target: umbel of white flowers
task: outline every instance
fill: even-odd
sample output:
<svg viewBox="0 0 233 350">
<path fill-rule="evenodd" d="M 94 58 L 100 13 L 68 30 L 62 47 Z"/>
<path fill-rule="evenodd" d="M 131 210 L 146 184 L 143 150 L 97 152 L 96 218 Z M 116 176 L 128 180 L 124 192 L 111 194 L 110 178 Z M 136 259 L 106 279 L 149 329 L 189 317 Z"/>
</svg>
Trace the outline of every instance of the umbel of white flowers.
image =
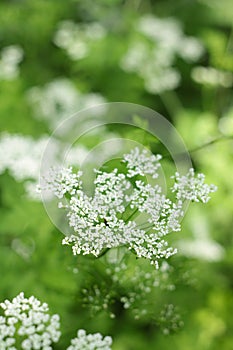
<svg viewBox="0 0 233 350">
<path fill-rule="evenodd" d="M 96 350 L 94 349 L 103 350 L 111 350 L 112 338 L 109 336 L 103 337 L 100 333 L 90 334 L 86 334 L 86 330 L 80 329 L 77 333 L 77 337 L 71 340 L 71 345 L 66 349 L 69 350 Z"/>
<path fill-rule="evenodd" d="M 59 330 L 60 326 L 60 317 L 56 314 L 50 316 L 48 306 L 46 303 L 42 303 L 33 296 L 28 299 L 24 297 L 24 293 L 21 293 L 12 300 L 13 301 L 6 300 L 0 304 L 0 306 L 3 310 L 5 316 L 0 316 L 0 349 L 15 350 L 20 346 L 20 348 L 26 350 L 35 349 L 52 350 L 51 344 L 59 340 L 61 334 Z"/>
<path fill-rule="evenodd" d="M 24 297 L 24 293 L 22 292 L 11 301 L 6 300 L 0 304 L 0 311 L 2 308 L 4 316 L 0 316 L 0 350 L 18 350 L 19 348 L 25 350 L 52 350 L 52 344 L 58 342 L 61 334 L 60 330 L 60 317 L 56 313 L 50 317 L 48 305 L 45 303 L 42 304 L 39 300 L 32 296 L 28 299 Z M 66 350 L 77 350 L 81 349 L 92 350 L 111 350 L 112 338 L 109 336 L 103 337 L 100 333 L 92 334 L 86 334 L 86 331 L 81 329 L 77 333 L 77 337 L 71 340 L 71 344 Z"/>
<path fill-rule="evenodd" d="M 95 188 L 93 196 L 87 196 L 82 189 L 81 172 L 74 173 L 71 168 L 52 168 L 41 189 L 51 190 L 56 197 L 64 200 L 59 202 L 58 207 L 66 209 L 69 223 L 75 233 L 63 239 L 63 244 L 72 244 L 73 255 L 82 254 L 92 254 L 97 257 L 106 249 L 121 246 L 126 246 L 138 256 L 148 259 L 158 267 L 158 261 L 162 258 L 167 258 L 176 253 L 176 249 L 170 247 L 165 239 L 169 232 L 181 230 L 180 220 L 183 214 L 183 205 L 186 200 L 206 203 L 209 199 L 209 193 L 216 191 L 216 186 L 204 184 L 205 177 L 202 173 L 195 176 L 193 168 L 184 177 L 175 172 L 174 183 L 170 193 L 174 193 L 175 200 L 173 201 L 165 196 L 162 192 L 162 188 L 158 184 L 152 185 L 147 182 L 147 178 L 158 179 L 161 155 L 150 155 L 148 151 L 136 148 L 122 157 L 125 165 L 125 171 L 121 173 L 116 169 L 110 172 L 96 171 Z"/>
</svg>

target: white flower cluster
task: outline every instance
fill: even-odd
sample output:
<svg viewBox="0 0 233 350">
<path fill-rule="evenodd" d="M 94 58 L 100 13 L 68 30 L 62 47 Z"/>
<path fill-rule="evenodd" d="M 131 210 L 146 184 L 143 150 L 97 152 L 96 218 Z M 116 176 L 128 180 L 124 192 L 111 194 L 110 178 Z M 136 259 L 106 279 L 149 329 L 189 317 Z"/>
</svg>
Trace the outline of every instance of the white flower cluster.
<svg viewBox="0 0 233 350">
<path fill-rule="evenodd" d="M 10 175 L 18 182 L 23 182 L 24 187 L 28 198 L 34 200 L 40 200 L 41 198 L 36 191 L 41 165 L 41 158 L 48 142 L 49 142 L 49 155 L 50 159 L 53 164 L 60 164 L 63 159 L 65 165 L 80 166 L 85 160 L 85 163 L 95 163 L 96 159 L 104 161 L 106 157 L 114 155 L 121 146 L 121 144 L 119 140 L 108 142 L 102 142 L 98 150 L 98 158 L 96 153 L 90 154 L 90 150 L 85 146 L 81 144 L 72 146 L 71 148 L 64 142 L 48 135 L 44 135 L 37 140 L 28 135 L 2 133 L 0 136 L 0 175 L 8 170 Z M 107 140 L 118 136 L 117 134 L 109 133 L 105 128 L 101 128 L 101 140 Z M 49 196 L 45 199 L 51 199 Z"/>
<path fill-rule="evenodd" d="M 205 261 L 213 262 L 214 261 L 220 261 L 224 258 L 225 252 L 223 246 L 212 238 L 209 225 L 209 219 L 199 208 L 195 208 L 196 210 L 192 210 L 192 215 L 189 221 L 189 231 L 192 233 L 192 237 L 187 237 L 178 241 L 179 252 L 185 256 Z"/>
<path fill-rule="evenodd" d="M 50 317 L 48 305 L 45 303 L 42 304 L 39 300 L 32 296 L 28 299 L 24 297 L 24 293 L 21 293 L 11 301 L 6 300 L 0 304 L 0 306 L 3 310 L 5 316 L 0 316 L 0 350 L 17 350 L 19 345 L 21 349 L 28 350 L 33 349 L 52 350 L 51 344 L 58 342 L 61 334 L 59 330 L 60 326 L 60 318 L 56 313 Z"/>
<path fill-rule="evenodd" d="M 51 316 L 49 313 L 49 309 L 46 303 L 42 303 L 32 295 L 30 298 L 25 298 L 24 293 L 22 292 L 11 301 L 6 300 L 0 304 L 0 309 L 3 309 L 4 316 L 0 316 L 0 350 L 18 350 L 19 348 L 25 350 L 53 350 L 52 344 L 58 342 L 61 335 L 60 328 L 60 319 L 59 315 L 55 314 Z M 77 333 L 77 337 L 71 340 L 71 344 L 66 350 L 76 350 L 80 349 L 93 350 L 111 350 L 112 338 L 109 336 L 103 337 L 100 333 L 92 334 L 86 334 L 86 330 L 80 329 Z"/>
<path fill-rule="evenodd" d="M 19 69 L 18 64 L 22 61 L 23 57 L 23 52 L 22 48 L 17 45 L 12 45 L 6 47 L 2 49 L 0 59 L 0 80 L 11 80 L 17 78 L 17 77 L 19 73 Z"/>
<path fill-rule="evenodd" d="M 54 168 L 50 169 L 48 176 L 47 186 L 46 186 L 48 190 L 53 190 L 55 196 L 59 198 L 63 198 L 66 194 L 75 195 L 77 191 L 81 186 L 82 182 L 81 184 L 80 178 L 82 174 L 83 173 L 79 172 L 76 174 L 72 173 L 72 169 L 71 167 L 69 168 L 59 168 L 61 169 Z"/>
<path fill-rule="evenodd" d="M 139 148 L 135 148 L 131 153 L 125 155 L 124 160 L 127 164 L 128 172 L 127 176 L 129 177 L 133 177 L 137 175 L 142 175 L 143 177 L 146 173 L 147 174 L 152 176 L 152 178 L 156 178 L 158 177 L 158 173 L 157 172 L 160 166 L 161 155 L 156 155 L 158 156 L 153 155 L 149 156 L 147 150 L 143 150 L 140 154 L 140 152 Z"/>
<path fill-rule="evenodd" d="M 72 174 L 71 168 L 58 170 L 58 174 L 50 179 L 45 179 L 45 184 L 43 189 L 52 191 L 59 199 L 63 196 L 66 204 L 59 202 L 59 208 L 66 208 L 69 224 L 75 232 L 63 240 L 63 244 L 72 244 L 73 254 L 92 254 L 98 257 L 104 249 L 122 246 L 126 246 L 139 257 L 147 258 L 158 267 L 158 261 L 162 258 L 167 258 L 176 253 L 176 249 L 169 247 L 168 243 L 164 238 L 170 231 L 180 231 L 180 220 L 183 214 L 182 205 L 187 200 L 207 202 L 210 193 L 217 189 L 212 185 L 204 184 L 204 177 L 201 173 L 195 177 L 192 168 L 186 176 L 175 175 L 175 183 L 171 191 L 176 194 L 176 202 L 173 202 L 162 193 L 162 189 L 158 184 L 154 185 L 145 182 L 145 177 L 158 178 L 159 156 L 151 156 L 148 151 L 140 152 L 137 147 L 128 154 L 124 155 L 123 160 L 125 164 L 125 173 L 121 173 L 116 169 L 109 173 L 101 171 L 96 171 L 95 189 L 93 196 L 87 196 L 82 189 L 81 173 Z M 139 174 L 142 178 L 138 179 Z"/>
<path fill-rule="evenodd" d="M 184 326 L 184 322 L 182 321 L 181 316 L 178 312 L 178 308 L 176 307 L 172 304 L 167 304 L 169 305 L 164 305 L 162 311 L 161 309 L 160 316 L 158 322 L 160 325 L 164 334 L 167 335 L 171 333 L 172 332 L 176 332 L 176 331 Z"/>
<path fill-rule="evenodd" d="M 86 330 L 80 329 L 77 333 L 77 337 L 71 340 L 71 345 L 66 349 L 69 350 L 111 350 L 112 338 L 109 336 L 103 337 L 100 333 L 90 334 L 86 334 Z"/>
<path fill-rule="evenodd" d="M 96 22 L 91 23 L 87 24 L 77 24 L 71 21 L 66 20 L 60 23 L 57 31 L 54 37 L 54 43 L 59 47 L 65 50 L 70 58 L 73 60 L 79 60 L 89 55 L 91 48 L 92 44 L 101 39 L 106 35 L 106 31 L 104 27 L 100 23 Z"/>
<path fill-rule="evenodd" d="M 0 137 L 0 157 L 1 161 L 0 166 L 0 174 L 4 172 L 7 168 L 10 173 L 17 181 L 21 181 L 27 179 L 32 179 L 37 180 L 39 172 L 40 166 L 40 159 L 43 151 L 48 141 L 48 137 L 43 137 L 39 140 L 35 140 L 30 136 L 25 136 L 14 134 L 3 133 Z"/>
<path fill-rule="evenodd" d="M 192 168 L 191 168 L 188 173 L 188 174 L 184 176 L 180 176 L 180 174 L 176 173 L 174 177 L 175 179 L 175 183 L 172 190 L 174 192 L 176 192 L 176 197 L 179 199 L 186 199 L 195 202 L 200 202 L 206 203 L 208 202 L 210 198 L 209 194 L 216 191 L 217 187 L 213 184 L 209 185 L 205 184 L 205 175 L 203 174 L 199 174 L 195 177 L 194 169 Z"/>
<path fill-rule="evenodd" d="M 34 200 L 38 200 L 38 194 L 36 194 L 36 184 L 38 181 L 40 170 L 41 157 L 48 141 L 50 136 L 44 136 L 37 140 L 34 139 L 30 136 L 23 135 L 17 134 L 12 134 L 4 133 L 0 135 L 0 157 L 1 161 L 0 166 L 0 176 L 4 171 L 8 170 L 10 174 L 16 181 L 20 182 L 24 181 L 24 186 L 28 197 Z M 58 151 L 58 142 L 54 139 L 52 143 L 50 139 L 51 148 L 50 146 L 51 155 L 55 159 L 57 155 Z"/>
<path fill-rule="evenodd" d="M 196 82 L 200 84 L 212 86 L 218 86 L 218 85 L 222 86 L 226 88 L 230 88 L 233 84 L 233 75 L 231 72 L 227 71 L 217 70 L 216 68 L 210 67 L 205 67 L 199 66 L 192 69 L 192 79 Z"/>
<path fill-rule="evenodd" d="M 27 95 L 29 103 L 31 104 L 34 110 L 35 116 L 38 119 L 43 119 L 47 121 L 52 131 L 64 120 L 69 117 L 73 114 L 81 110 L 92 107 L 96 105 L 102 104 L 106 102 L 104 98 L 100 94 L 92 93 L 84 94 L 80 92 L 72 82 L 69 79 L 61 78 L 53 81 L 47 84 L 43 87 L 34 87 L 29 90 Z"/>
<path fill-rule="evenodd" d="M 144 38 L 140 36 L 136 39 L 134 38 L 128 51 L 121 61 L 121 66 L 125 71 L 137 73 L 141 78 L 143 78 L 146 90 L 152 93 L 156 94 L 176 88 L 179 84 L 181 78 L 178 70 L 173 67 L 176 57 L 178 56 L 188 62 L 196 62 L 203 53 L 203 47 L 197 39 L 192 37 L 188 37 L 183 34 L 182 29 L 178 21 L 172 18 L 159 19 L 151 15 L 147 15 L 142 17 L 139 21 L 137 29 L 139 33 L 144 35 Z"/>
</svg>

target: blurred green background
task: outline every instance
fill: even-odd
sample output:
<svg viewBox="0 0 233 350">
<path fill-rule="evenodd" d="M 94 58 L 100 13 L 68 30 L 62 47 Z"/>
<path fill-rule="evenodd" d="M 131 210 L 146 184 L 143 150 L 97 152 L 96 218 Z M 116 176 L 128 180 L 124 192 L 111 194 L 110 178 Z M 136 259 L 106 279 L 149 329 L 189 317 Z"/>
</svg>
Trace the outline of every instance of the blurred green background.
<svg viewBox="0 0 233 350">
<path fill-rule="evenodd" d="M 114 340 L 113 350 L 169 349 L 173 347 L 183 350 L 233 349 L 233 241 L 232 237 L 233 217 L 233 188 L 232 183 L 233 161 L 233 113 L 232 96 L 233 74 L 233 37 L 232 32 L 233 2 L 229 0 L 179 0 L 175 1 L 123 0 L 1 0 L 0 5 L 0 269 L 0 300 L 10 299 L 23 290 L 26 296 L 33 294 L 40 299 L 49 303 L 51 310 L 61 315 L 63 335 L 59 344 L 53 349 L 64 349 L 78 328 L 85 328 L 89 332 L 100 332 L 111 335 Z M 179 254 L 170 260 L 171 272 L 168 276 L 154 272 L 143 262 L 138 262 L 132 257 L 127 258 L 127 273 L 121 272 L 114 282 L 109 274 L 107 261 L 72 256 L 71 250 L 61 245 L 62 234 L 51 223 L 41 203 L 33 198 L 29 188 L 36 182 L 41 146 L 59 122 L 78 110 L 98 103 L 115 101 L 135 103 L 152 108 L 171 121 L 184 140 L 197 170 L 206 174 L 208 182 L 216 184 L 218 188 L 211 201 L 204 207 L 191 206 L 183 221 L 183 231 L 175 236 L 175 244 L 180 247 Z M 155 274 L 166 286 L 144 294 L 139 282 L 146 284 L 146 273 Z M 132 292 L 139 296 L 132 309 L 125 307 L 123 298 Z M 117 131 L 113 129 L 96 136 L 97 141 Z M 90 141 L 86 140 L 83 147 L 88 147 Z M 135 272 L 138 267 L 142 274 Z"/>
</svg>

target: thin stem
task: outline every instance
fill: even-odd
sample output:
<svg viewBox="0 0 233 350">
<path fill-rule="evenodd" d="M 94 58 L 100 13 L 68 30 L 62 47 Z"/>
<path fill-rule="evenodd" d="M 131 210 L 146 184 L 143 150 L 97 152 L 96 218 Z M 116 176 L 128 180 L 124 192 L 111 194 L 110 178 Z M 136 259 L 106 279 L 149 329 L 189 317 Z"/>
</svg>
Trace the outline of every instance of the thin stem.
<svg viewBox="0 0 233 350">
<path fill-rule="evenodd" d="M 171 116 L 172 115 L 176 115 L 183 107 L 180 100 L 179 99 L 177 94 L 173 91 L 168 91 L 164 92 L 159 95 L 165 107 Z"/>
<path fill-rule="evenodd" d="M 230 33 L 229 36 L 228 41 L 226 47 L 226 51 L 225 51 L 226 53 L 232 50 L 233 46 L 233 28 L 232 28 Z"/>
<path fill-rule="evenodd" d="M 225 135 L 216 138 L 202 145 L 196 147 L 190 150 L 187 150 L 188 153 L 192 153 L 191 154 L 203 149 L 216 143 L 223 141 L 233 140 L 233 135 L 228 135 L 230 136 Z M 164 155 L 163 158 L 168 158 L 172 156 L 168 153 Z M 175 155 L 178 156 L 180 156 L 184 153 L 179 153 Z"/>
<path fill-rule="evenodd" d="M 125 222 L 127 223 L 138 211 L 138 209 L 135 209 L 133 213 L 132 211 L 132 214 L 127 218 Z"/>
<path fill-rule="evenodd" d="M 141 226 L 146 225 L 146 223 L 144 223 L 140 225 L 136 225 L 138 226 L 136 227 L 144 230 L 150 228 L 154 227 L 153 226 L 152 224 L 148 226 L 144 227 Z"/>
<path fill-rule="evenodd" d="M 152 227 L 150 229 L 145 232 L 145 234 L 149 233 L 150 232 Z"/>
<path fill-rule="evenodd" d="M 190 150 L 189 153 L 194 153 L 198 151 L 203 149 L 204 148 L 214 144 L 222 141 L 226 141 L 232 139 L 233 139 L 233 135 L 228 135 L 230 136 L 225 135 L 223 136 L 221 136 L 210 141 L 202 145 L 198 146 L 197 147 Z"/>
<path fill-rule="evenodd" d="M 111 248 L 106 248 L 98 255 L 97 259 L 101 258 L 102 256 L 106 255 L 106 254 L 110 249 Z"/>
</svg>

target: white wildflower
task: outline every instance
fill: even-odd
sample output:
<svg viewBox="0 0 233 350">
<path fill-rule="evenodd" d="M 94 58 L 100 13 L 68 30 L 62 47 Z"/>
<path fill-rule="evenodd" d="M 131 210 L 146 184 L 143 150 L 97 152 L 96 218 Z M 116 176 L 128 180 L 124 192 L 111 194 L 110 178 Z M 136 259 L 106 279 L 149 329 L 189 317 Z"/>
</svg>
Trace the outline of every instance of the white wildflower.
<svg viewBox="0 0 233 350">
<path fill-rule="evenodd" d="M 95 106 L 106 102 L 102 95 L 94 93 L 82 94 L 76 87 L 69 79 L 59 78 L 54 80 L 47 84 L 43 87 L 34 87 L 29 90 L 27 96 L 29 102 L 34 110 L 34 114 L 37 119 L 43 119 L 47 121 L 51 130 L 54 130 L 60 123 L 73 114 L 81 110 Z"/>
<path fill-rule="evenodd" d="M 37 180 L 40 169 L 40 162 L 41 156 L 44 150 L 49 138 L 45 136 L 38 140 L 34 140 L 31 136 L 3 133 L 0 137 L 0 157 L 1 161 L 0 166 L 0 174 L 7 169 L 14 178 L 18 181 L 27 180 L 25 179 Z"/>
<path fill-rule="evenodd" d="M 139 31 L 143 33 L 147 36 L 156 41 L 158 40 L 163 42 L 169 40 L 170 40 L 170 35 L 172 35 L 172 41 L 174 45 L 174 40 L 175 38 L 179 38 L 182 34 L 182 30 L 180 24 L 176 19 L 170 18 L 164 18 L 160 19 L 152 15 L 144 15 L 146 16 L 142 16 L 139 20 L 138 27 Z"/>
<path fill-rule="evenodd" d="M 68 147 L 65 143 L 47 135 L 45 135 L 38 139 L 34 139 L 28 135 L 2 133 L 0 136 L 0 175 L 7 171 L 18 182 L 23 182 L 24 187 L 28 198 L 37 201 L 41 199 L 41 198 L 37 191 L 36 186 L 40 172 L 41 162 L 42 155 L 49 141 L 49 155 L 51 163 L 56 164 L 60 164 L 62 158 L 66 165 L 80 166 L 83 162 L 90 163 L 96 162 L 97 158 L 96 153 L 92 154 L 84 145 L 73 146 L 66 150 Z M 104 161 L 108 156 L 113 155 L 118 151 L 121 145 L 120 140 L 111 140 L 111 142 L 102 142 L 98 152 L 98 161 Z M 103 139 L 107 139 L 111 137 L 116 137 L 116 135 L 109 133 L 103 128 L 101 136 Z M 43 200 L 50 200 L 51 196 L 45 198 L 44 195 Z"/>
<path fill-rule="evenodd" d="M 89 55 L 91 50 L 91 46 L 94 42 L 99 40 L 105 37 L 106 31 L 104 27 L 99 23 L 95 22 L 87 24 L 77 24 L 71 21 L 60 21 L 56 34 L 55 32 L 54 41 L 55 45 L 65 50 L 69 57 L 73 60 L 79 60 L 84 58 Z"/>
<path fill-rule="evenodd" d="M 195 178 L 194 169 L 190 169 L 187 175 L 181 177 L 179 173 L 176 173 L 174 177 L 175 181 L 175 183 L 172 189 L 172 192 L 176 192 L 176 197 L 181 200 L 190 200 L 190 201 L 207 203 L 210 198 L 209 194 L 216 191 L 217 187 L 214 185 L 208 185 L 204 183 L 205 179 L 205 175 L 203 174 L 198 174 Z"/>
<path fill-rule="evenodd" d="M 11 350 L 18 350 L 15 346 L 16 339 L 21 341 L 21 348 L 25 350 L 38 349 L 45 350 L 52 349 L 51 345 L 59 341 L 60 335 L 60 320 L 58 314 L 50 315 L 48 306 L 46 303 L 42 303 L 32 295 L 29 299 L 24 297 L 24 293 L 21 293 L 12 300 L 13 301 L 6 300 L 0 304 L 4 314 L 4 316 L 0 316 L 0 338 L 2 349 Z"/>
<path fill-rule="evenodd" d="M 146 175 L 150 175 L 154 178 L 155 178 L 159 177 L 157 171 L 160 166 L 161 155 L 157 155 L 157 156 L 154 155 L 148 156 L 148 151 L 144 149 L 141 153 L 138 147 L 134 148 L 130 153 L 125 155 L 123 162 L 127 162 L 127 166 L 128 170 L 127 177 L 132 177 L 136 175 L 140 175 L 144 176 Z"/>
<path fill-rule="evenodd" d="M 179 249 L 183 255 L 189 257 L 207 261 L 211 262 L 216 261 L 220 261 L 223 259 L 224 255 L 224 250 L 222 246 L 210 238 L 206 238 L 202 239 L 190 239 L 182 240 L 179 244 Z"/>
<path fill-rule="evenodd" d="M 89 152 L 87 148 L 86 147 L 82 145 L 77 145 L 79 146 L 75 146 L 69 149 L 67 153 L 65 155 L 65 163 L 68 167 L 71 163 L 74 166 L 80 166 L 84 161 L 87 157 Z"/>
<path fill-rule="evenodd" d="M 160 19 L 151 15 L 147 15 L 140 18 L 137 24 L 136 30 L 141 34 L 138 37 L 134 36 L 125 55 L 122 59 L 120 64 L 123 69 L 128 72 L 134 72 L 140 76 L 144 81 L 144 85 L 147 91 L 154 94 L 158 94 L 175 88 L 179 85 L 181 78 L 179 71 L 173 67 L 177 56 L 188 62 L 195 62 L 200 58 L 204 51 L 202 44 L 198 39 L 186 36 L 183 32 L 180 23 L 176 20 L 172 18 L 166 18 Z"/>
<path fill-rule="evenodd" d="M 216 261 L 220 261 L 224 258 L 225 252 L 223 246 L 211 237 L 211 231 L 208 218 L 205 214 L 201 212 L 197 206 L 196 210 L 192 210 L 192 215 L 189 219 L 189 230 L 192 234 L 192 237 L 188 237 L 181 240 L 178 243 L 180 253 L 188 257 L 194 258 L 206 261 L 212 262 Z"/>
<path fill-rule="evenodd" d="M 77 337 L 71 340 L 71 345 L 66 349 L 69 350 L 111 350 L 112 340 L 113 339 L 109 336 L 103 337 L 100 333 L 90 334 L 86 334 L 86 330 L 80 329 L 77 333 Z"/>
<path fill-rule="evenodd" d="M 19 74 L 19 63 L 22 61 L 23 57 L 23 52 L 22 48 L 17 45 L 12 45 L 6 47 L 2 49 L 0 56 L 0 80 L 11 80 L 16 78 Z"/>
<path fill-rule="evenodd" d="M 0 136 L 0 157 L 1 161 L 0 166 L 0 176 L 4 171 L 8 170 L 9 174 L 18 182 L 24 182 L 24 187 L 29 198 L 33 200 L 39 200 L 40 198 L 36 190 L 36 185 L 38 181 L 41 163 L 41 157 L 49 139 L 50 139 L 50 155 L 54 160 L 57 160 L 59 147 L 58 141 L 50 138 L 46 135 L 37 140 L 34 139 L 30 136 L 26 135 L 2 133 Z"/>
<path fill-rule="evenodd" d="M 207 202 L 210 194 L 216 190 L 216 186 L 204 184 L 204 174 L 198 174 L 195 178 L 192 168 L 185 177 L 175 173 L 175 183 L 171 190 L 176 193 L 176 203 L 162 194 L 162 189 L 158 184 L 154 185 L 145 182 L 145 176 L 149 175 L 154 179 L 158 177 L 161 156 L 150 155 L 148 151 L 140 151 L 136 148 L 122 158 L 126 166 L 126 173 L 121 173 L 116 169 L 110 172 L 96 171 L 95 189 L 92 196 L 88 196 L 83 192 L 80 172 L 73 174 L 71 168 L 61 169 L 46 180 L 43 190 L 51 190 L 59 199 L 66 198 L 66 204 L 59 203 L 60 208 L 65 207 L 70 225 L 75 233 L 63 240 L 63 244 L 72 244 L 73 254 L 92 254 L 96 256 L 100 255 L 104 249 L 125 246 L 132 251 L 139 257 L 143 257 L 148 259 L 157 266 L 160 259 L 167 258 L 176 253 L 176 249 L 169 246 L 164 237 L 172 231 L 181 231 L 180 220 L 183 215 L 182 205 L 187 200 Z M 137 179 L 135 175 L 141 175 L 142 179 Z"/>
<path fill-rule="evenodd" d="M 226 88 L 230 88 L 233 84 L 233 75 L 231 72 L 227 71 L 218 70 L 218 69 L 211 67 L 205 67 L 200 66 L 193 68 L 191 75 L 193 80 L 198 83 L 200 84 L 212 86 L 218 86 L 218 85 L 222 86 Z"/>
<path fill-rule="evenodd" d="M 188 38 L 183 38 L 182 42 L 181 42 L 179 55 L 185 60 L 188 62 L 194 62 L 198 60 L 202 55 L 204 51 L 203 45 L 201 44 L 199 40 L 194 37 L 186 37 Z"/>
<path fill-rule="evenodd" d="M 145 87 L 147 91 L 153 94 L 158 94 L 165 91 L 169 91 L 175 88 L 179 85 L 181 78 L 180 74 L 176 69 L 172 68 L 166 68 L 160 69 L 148 66 L 145 71 L 146 75 L 145 83 Z"/>
<path fill-rule="evenodd" d="M 55 196 L 59 198 L 63 198 L 66 194 L 73 195 L 77 192 L 79 188 L 81 188 L 82 183 L 80 180 L 81 174 L 83 173 L 79 172 L 75 175 L 72 171 L 72 167 L 68 167 L 70 168 L 59 168 L 61 169 L 54 168 L 50 169 L 48 176 L 48 180 L 46 182 L 46 186 L 48 190 L 52 191 Z"/>
</svg>

